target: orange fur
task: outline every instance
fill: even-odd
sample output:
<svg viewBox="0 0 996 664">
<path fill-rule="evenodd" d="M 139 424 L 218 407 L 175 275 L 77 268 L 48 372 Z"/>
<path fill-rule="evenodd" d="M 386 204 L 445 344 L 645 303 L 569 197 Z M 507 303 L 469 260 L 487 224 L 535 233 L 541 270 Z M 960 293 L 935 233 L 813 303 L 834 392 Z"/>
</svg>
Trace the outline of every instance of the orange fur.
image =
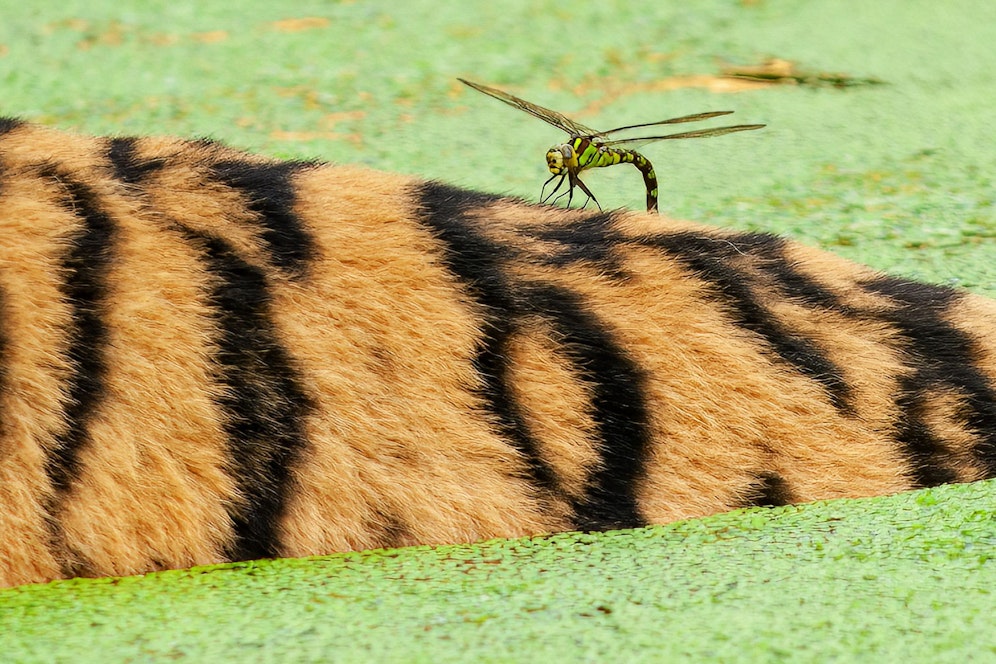
<svg viewBox="0 0 996 664">
<path fill-rule="evenodd" d="M 89 138 L 3 120 L 0 136 L 0 586 L 71 576 L 127 574 L 265 555 L 301 556 L 372 547 L 471 541 L 580 528 L 601 529 L 699 516 L 737 507 L 889 493 L 945 481 L 970 481 L 996 474 L 996 304 L 979 297 L 888 278 L 825 253 L 769 237 L 739 234 L 645 214 L 580 212 L 537 206 L 359 168 L 277 162 L 203 141 Z"/>
</svg>

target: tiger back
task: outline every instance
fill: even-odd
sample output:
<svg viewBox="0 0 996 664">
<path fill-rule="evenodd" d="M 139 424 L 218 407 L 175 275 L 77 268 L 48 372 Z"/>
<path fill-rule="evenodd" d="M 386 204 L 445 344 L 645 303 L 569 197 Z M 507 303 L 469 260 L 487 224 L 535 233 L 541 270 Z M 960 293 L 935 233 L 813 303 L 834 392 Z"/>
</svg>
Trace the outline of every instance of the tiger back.
<svg viewBox="0 0 996 664">
<path fill-rule="evenodd" d="M 996 304 L 980 296 L 888 276 L 772 235 L 737 233 L 645 214 L 564 210 L 349 166 L 267 159 L 203 140 L 82 137 L 14 120 L 0 121 L 0 586 L 77 576 L 121 575 L 225 561 L 637 526 L 711 514 L 732 508 L 880 494 L 996 476 Z"/>
</svg>

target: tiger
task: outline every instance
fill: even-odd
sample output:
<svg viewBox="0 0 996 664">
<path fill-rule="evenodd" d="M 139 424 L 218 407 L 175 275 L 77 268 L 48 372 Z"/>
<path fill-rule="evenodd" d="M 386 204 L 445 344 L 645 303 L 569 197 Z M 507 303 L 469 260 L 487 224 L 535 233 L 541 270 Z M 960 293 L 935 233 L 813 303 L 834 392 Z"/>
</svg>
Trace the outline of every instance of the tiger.
<svg viewBox="0 0 996 664">
<path fill-rule="evenodd" d="M 260 156 L 208 139 L 87 136 L 7 117 L 0 126 L 0 586 L 78 577 L 121 576 L 225 562 L 584 531 L 638 528 L 743 508 L 887 494 L 996 476 L 996 302 L 975 294 L 882 273 L 775 235 L 725 229 L 640 212 L 565 209 L 358 166 Z"/>
</svg>

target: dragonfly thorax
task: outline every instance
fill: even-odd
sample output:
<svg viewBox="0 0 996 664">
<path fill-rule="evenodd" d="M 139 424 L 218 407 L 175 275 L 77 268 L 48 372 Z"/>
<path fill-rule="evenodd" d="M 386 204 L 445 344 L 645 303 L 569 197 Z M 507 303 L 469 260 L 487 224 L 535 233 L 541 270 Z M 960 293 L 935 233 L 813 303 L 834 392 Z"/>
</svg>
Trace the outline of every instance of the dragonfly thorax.
<svg viewBox="0 0 996 664">
<path fill-rule="evenodd" d="M 562 175 L 570 172 L 576 175 L 585 169 L 595 166 L 608 165 L 600 163 L 607 151 L 601 144 L 588 137 L 577 136 L 569 143 L 558 144 L 549 149 L 546 156 L 549 170 L 555 175 Z"/>
</svg>

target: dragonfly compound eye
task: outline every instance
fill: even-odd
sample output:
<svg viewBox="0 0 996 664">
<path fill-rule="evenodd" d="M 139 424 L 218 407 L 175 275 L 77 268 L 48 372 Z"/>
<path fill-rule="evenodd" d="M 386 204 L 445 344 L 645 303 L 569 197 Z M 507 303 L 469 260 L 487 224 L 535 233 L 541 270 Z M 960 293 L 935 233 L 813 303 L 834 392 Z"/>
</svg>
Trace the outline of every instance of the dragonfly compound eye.
<svg viewBox="0 0 996 664">
<path fill-rule="evenodd" d="M 549 171 L 555 175 L 558 175 L 562 173 L 564 169 L 564 155 L 559 147 L 556 147 L 549 150 L 546 155 Z"/>
</svg>

